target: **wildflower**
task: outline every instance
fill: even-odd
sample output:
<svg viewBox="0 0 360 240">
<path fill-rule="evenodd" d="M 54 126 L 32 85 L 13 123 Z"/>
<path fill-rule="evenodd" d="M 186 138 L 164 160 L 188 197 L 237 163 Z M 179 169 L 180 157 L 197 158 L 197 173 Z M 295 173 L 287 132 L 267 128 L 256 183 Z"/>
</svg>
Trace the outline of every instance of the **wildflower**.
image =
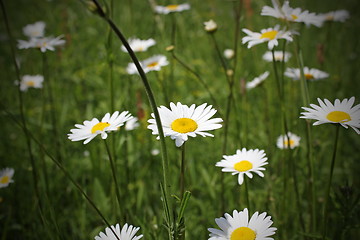
<svg viewBox="0 0 360 240">
<path fill-rule="evenodd" d="M 110 117 L 110 113 L 106 113 L 100 122 L 97 118 L 94 118 L 90 121 L 87 120 L 83 122 L 83 124 L 75 124 L 76 129 L 71 129 L 69 135 L 68 133 L 68 138 L 72 141 L 78 141 L 85 140 L 84 143 L 85 145 L 98 135 L 101 134 L 102 139 L 107 139 L 107 132 L 116 131 L 122 126 L 123 126 L 125 122 L 133 118 L 128 111 L 124 111 L 119 114 L 119 111 L 115 111 Z"/>
<path fill-rule="evenodd" d="M 126 122 L 125 126 L 125 130 L 130 131 L 135 129 L 139 127 L 139 125 L 138 118 L 136 117 L 134 117 L 132 118 Z"/>
<path fill-rule="evenodd" d="M 313 68 L 309 69 L 308 67 L 304 67 L 303 71 L 306 80 L 314 81 L 322 79 L 329 77 L 329 74 L 320 70 Z M 300 68 L 287 68 L 284 74 L 286 76 L 293 79 L 294 80 L 300 80 L 301 78 Z"/>
<path fill-rule="evenodd" d="M 257 173 L 260 177 L 264 177 L 264 173 L 260 172 L 266 170 L 262 166 L 268 164 L 266 155 L 264 150 L 254 149 L 246 150 L 246 147 L 241 150 L 237 150 L 235 155 L 226 156 L 225 154 L 223 157 L 224 159 L 216 163 L 216 167 L 223 167 L 222 172 L 230 172 L 234 175 L 238 174 L 238 182 L 240 186 L 244 180 L 244 174 L 250 178 L 254 177 L 251 172 Z"/>
<path fill-rule="evenodd" d="M 352 96 L 349 100 L 346 98 L 341 101 L 338 99 L 336 99 L 333 105 L 328 99 L 321 100 L 320 98 L 317 99 L 320 105 L 320 106 L 313 104 L 309 105 L 313 108 L 301 107 L 308 112 L 302 112 L 302 116 L 299 118 L 318 120 L 312 124 L 314 125 L 318 125 L 326 123 L 330 123 L 339 124 L 346 128 L 350 127 L 354 129 L 357 134 L 360 134 L 360 104 L 353 106 L 356 97 Z"/>
<path fill-rule="evenodd" d="M 337 11 L 332 11 L 327 13 L 321 14 L 320 15 L 323 19 L 325 21 L 344 22 L 345 22 L 350 16 L 349 12 L 346 10 L 335 10 Z"/>
<path fill-rule="evenodd" d="M 287 52 L 279 51 L 274 51 L 274 57 L 275 61 L 282 61 L 287 62 L 291 56 L 291 53 Z M 268 62 L 273 62 L 273 56 L 271 51 L 268 51 L 263 55 L 263 59 Z"/>
<path fill-rule="evenodd" d="M 277 142 L 277 147 L 281 149 L 286 149 L 290 147 L 290 149 L 294 149 L 294 148 L 299 146 L 300 144 L 300 137 L 290 132 L 289 131 L 286 135 L 282 135 L 278 137 Z"/>
<path fill-rule="evenodd" d="M 53 37 L 33 38 L 32 37 L 29 41 L 19 40 L 18 41 L 18 48 L 21 49 L 35 48 L 39 48 L 41 52 L 45 52 L 48 50 L 54 51 L 56 46 L 60 46 L 64 44 L 65 44 L 66 40 L 60 38 L 64 37 L 62 35 L 55 38 Z"/>
<path fill-rule="evenodd" d="M 46 24 L 44 22 L 40 21 L 38 21 L 33 24 L 29 24 L 24 27 L 23 30 L 24 35 L 30 38 L 35 38 L 42 37 L 44 36 L 44 32 Z"/>
<path fill-rule="evenodd" d="M 262 8 L 261 15 L 266 16 L 271 16 L 276 18 L 283 19 L 290 22 L 301 22 L 307 25 L 308 26 L 311 24 L 317 26 L 317 27 L 321 27 L 323 23 L 323 19 L 321 16 L 314 13 L 310 13 L 308 10 L 304 10 L 304 11 L 300 8 L 291 8 L 289 5 L 289 1 L 285 1 L 282 7 L 279 6 L 276 0 L 272 0 L 273 8 L 268 6 L 265 6 Z"/>
<path fill-rule="evenodd" d="M 204 28 L 206 32 L 212 33 L 216 31 L 217 30 L 217 26 L 216 22 L 211 19 L 212 20 L 210 20 L 206 22 L 204 22 L 204 26 L 205 24 Z"/>
<path fill-rule="evenodd" d="M 14 174 L 14 169 L 12 168 L 5 168 L 0 171 L 0 188 L 3 188 L 7 187 L 10 183 L 15 182 L 12 179 L 12 178 Z"/>
<path fill-rule="evenodd" d="M 254 78 L 253 81 L 246 83 L 246 88 L 249 89 L 255 88 L 257 86 L 263 82 L 269 75 L 269 71 L 267 71 L 265 72 L 258 77 Z"/>
<path fill-rule="evenodd" d="M 174 12 L 181 12 L 185 10 L 189 10 L 190 9 L 190 5 L 187 3 L 183 3 L 185 4 L 176 4 L 164 6 L 161 6 L 159 5 L 155 7 L 155 12 L 161 14 L 168 14 Z"/>
<path fill-rule="evenodd" d="M 29 87 L 30 88 L 41 88 L 43 87 L 42 82 L 43 84 L 44 79 L 42 75 L 23 75 L 20 82 L 20 90 L 23 91 L 27 91 Z M 15 83 L 18 84 L 17 80 Z"/>
<path fill-rule="evenodd" d="M 265 216 L 268 214 L 265 212 L 260 214 L 257 212 L 254 213 L 249 220 L 249 215 L 248 210 L 246 207 L 244 210 L 239 212 L 236 210 L 234 210 L 232 216 L 226 212 L 223 218 L 216 218 L 215 221 L 221 230 L 212 228 L 208 228 L 210 238 L 207 240 L 274 240 L 268 236 L 274 235 L 277 228 L 273 227 L 270 227 L 273 223 L 270 216 Z"/>
<path fill-rule="evenodd" d="M 232 59 L 233 58 L 235 54 L 234 50 L 230 49 L 225 49 L 224 52 L 224 57 L 228 59 Z"/>
<path fill-rule="evenodd" d="M 131 48 L 134 52 L 143 52 L 147 51 L 148 48 L 156 44 L 156 42 L 155 40 L 151 38 L 146 40 L 136 39 L 138 38 L 132 38 L 134 39 L 129 39 L 128 42 Z M 121 48 L 122 51 L 124 52 L 128 52 L 124 45 L 122 45 Z"/>
<path fill-rule="evenodd" d="M 167 60 L 166 56 L 162 55 L 156 55 L 154 56 L 153 56 L 140 62 L 140 64 L 142 67 L 145 73 L 152 71 L 159 71 L 162 69 L 160 68 L 169 64 L 169 63 Z M 127 70 L 128 74 L 137 74 L 138 72 L 136 67 L 134 63 L 129 63 L 127 67 Z"/>
<path fill-rule="evenodd" d="M 193 104 L 189 107 L 178 102 L 176 105 L 171 102 L 170 105 L 170 109 L 164 106 L 158 107 L 159 113 L 162 123 L 163 130 L 165 136 L 170 136 L 174 140 L 177 147 L 182 146 L 184 142 L 188 140 L 188 137 L 196 137 L 196 135 L 200 135 L 204 137 L 208 136 L 212 137 L 215 136 L 207 132 L 207 131 L 216 129 L 221 128 L 222 124 L 218 124 L 224 121 L 220 118 L 216 118 L 210 119 L 217 111 L 213 109 L 211 105 L 207 106 L 207 102 L 197 107 Z M 154 118 L 148 120 L 149 124 L 148 128 L 152 130 L 152 135 L 158 135 L 158 129 L 156 123 L 154 114 L 152 112 L 151 116 Z M 159 139 L 159 136 L 156 138 Z"/>
<path fill-rule="evenodd" d="M 151 151 L 151 155 L 155 156 L 159 155 L 160 151 L 159 149 L 152 149 Z"/>
<path fill-rule="evenodd" d="M 271 49 L 275 48 L 273 47 L 278 45 L 278 39 L 284 39 L 288 41 L 292 41 L 293 40 L 291 32 L 287 31 L 279 30 L 280 26 L 276 25 L 274 28 L 262 29 L 260 33 L 254 32 L 251 31 L 245 28 L 241 30 L 249 36 L 242 37 L 242 42 L 243 44 L 248 43 L 248 48 L 250 48 L 255 45 L 265 42 L 268 42 L 268 47 L 271 51 Z"/>
<path fill-rule="evenodd" d="M 121 229 L 119 224 L 116 224 L 116 226 L 111 226 L 111 229 L 108 226 L 105 230 L 105 233 L 101 232 L 100 232 L 98 236 L 95 237 L 95 240 L 115 240 L 119 239 L 124 240 L 137 240 L 141 239 L 144 235 L 135 236 L 135 235 L 141 227 L 133 227 L 133 226 L 126 223 Z M 112 232 L 115 231 L 116 235 Z M 111 231 L 112 228 L 113 231 Z"/>
</svg>

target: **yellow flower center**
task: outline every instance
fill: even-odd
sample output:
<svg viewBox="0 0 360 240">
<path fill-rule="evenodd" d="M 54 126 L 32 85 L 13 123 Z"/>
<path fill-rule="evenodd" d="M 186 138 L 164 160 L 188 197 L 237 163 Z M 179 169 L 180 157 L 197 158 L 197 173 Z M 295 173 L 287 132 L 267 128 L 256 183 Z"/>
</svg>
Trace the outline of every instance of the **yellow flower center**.
<svg viewBox="0 0 360 240">
<path fill-rule="evenodd" d="M 93 134 L 97 132 L 98 131 L 102 131 L 107 127 L 111 125 L 107 122 L 100 122 L 98 123 L 92 127 L 91 132 Z"/>
<path fill-rule="evenodd" d="M 165 7 L 167 9 L 171 11 L 177 10 L 179 6 L 180 5 L 169 5 Z"/>
<path fill-rule="evenodd" d="M 256 233 L 251 229 L 247 227 L 240 227 L 236 229 L 231 233 L 230 240 L 255 240 L 256 236 Z"/>
<path fill-rule="evenodd" d="M 138 46 L 136 50 L 139 51 L 144 51 L 144 50 L 143 46 L 139 46 L 139 48 Z"/>
<path fill-rule="evenodd" d="M 26 85 L 30 87 L 34 87 L 35 83 L 34 81 L 28 81 L 27 80 Z"/>
<path fill-rule="evenodd" d="M 252 163 L 246 160 L 243 160 L 239 162 L 234 165 L 234 169 L 240 172 L 244 172 L 249 170 L 252 169 L 253 166 Z"/>
<path fill-rule="evenodd" d="M 314 76 L 311 74 L 304 74 L 305 78 L 308 80 L 314 79 Z"/>
<path fill-rule="evenodd" d="M 284 140 L 284 146 L 286 147 L 290 146 L 291 147 L 294 145 L 295 141 L 291 139 L 288 141 L 289 140 Z"/>
<path fill-rule="evenodd" d="M 298 18 L 298 16 L 294 15 L 293 13 L 291 16 L 293 20 L 299 19 Z"/>
<path fill-rule="evenodd" d="M 5 176 L 1 178 L 0 181 L 1 184 L 5 184 L 9 183 L 10 179 L 9 176 Z"/>
<path fill-rule="evenodd" d="M 174 120 L 171 125 L 171 129 L 177 132 L 182 133 L 186 133 L 195 131 L 198 127 L 197 123 L 193 120 L 189 118 L 181 118 Z"/>
<path fill-rule="evenodd" d="M 272 31 L 268 31 L 261 34 L 260 39 L 262 39 L 267 38 L 271 40 L 275 39 L 275 38 L 278 33 L 278 31 L 274 30 L 270 30 Z"/>
<path fill-rule="evenodd" d="M 159 64 L 156 60 L 155 62 L 153 62 L 147 65 L 148 68 L 149 66 L 149 68 L 157 66 Z"/>
<path fill-rule="evenodd" d="M 345 112 L 341 111 L 333 111 L 328 114 L 327 114 L 326 118 L 330 121 L 340 123 L 351 121 L 351 118 L 349 114 Z"/>
</svg>

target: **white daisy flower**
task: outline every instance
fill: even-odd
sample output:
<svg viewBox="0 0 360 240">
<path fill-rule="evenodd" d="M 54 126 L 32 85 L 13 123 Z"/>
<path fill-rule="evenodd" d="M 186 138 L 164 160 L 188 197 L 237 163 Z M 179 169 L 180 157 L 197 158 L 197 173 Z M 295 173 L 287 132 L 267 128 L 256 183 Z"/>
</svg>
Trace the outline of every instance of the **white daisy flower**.
<svg viewBox="0 0 360 240">
<path fill-rule="evenodd" d="M 289 132 L 285 135 L 280 135 L 277 140 L 277 147 L 281 149 L 288 149 L 290 146 L 290 149 L 294 149 L 294 148 L 299 146 L 301 138 L 298 136 L 290 132 Z"/>
<path fill-rule="evenodd" d="M 53 37 L 31 38 L 29 41 L 19 40 L 18 41 L 18 48 L 21 49 L 35 48 L 39 48 L 41 52 L 45 52 L 48 50 L 54 51 L 56 46 L 60 46 L 65 44 L 66 40 L 60 38 L 64 37 L 62 35 L 55 38 Z"/>
<path fill-rule="evenodd" d="M 165 6 L 161 6 L 159 5 L 155 7 L 155 12 L 161 14 L 168 14 L 174 12 L 180 12 L 185 10 L 189 10 L 190 8 L 190 4 L 186 3 L 182 4 L 174 4 Z"/>
<path fill-rule="evenodd" d="M 344 22 L 351 17 L 348 11 L 346 10 L 335 10 L 337 11 L 332 11 L 327 13 L 321 14 L 319 15 L 324 18 L 322 19 L 325 21 L 343 22 Z"/>
<path fill-rule="evenodd" d="M 166 56 L 162 55 L 156 55 L 142 61 L 140 61 L 140 65 L 141 65 L 145 73 L 147 73 L 151 71 L 159 71 L 162 69 L 160 68 L 169 64 L 169 63 L 167 60 Z M 126 69 L 128 74 L 138 74 L 137 68 L 136 67 L 134 63 L 129 63 Z"/>
<path fill-rule="evenodd" d="M 308 112 L 302 112 L 302 116 L 299 118 L 318 120 L 312 125 L 318 125 L 326 123 L 332 123 L 339 124 L 347 129 L 349 126 L 355 130 L 357 134 L 360 134 L 360 104 L 353 106 L 356 97 L 352 96 L 349 100 L 346 98 L 341 101 L 338 99 L 336 99 L 333 105 L 328 99 L 321 100 L 320 98 L 317 99 L 320 105 L 320 106 L 313 104 L 309 105 L 313 108 L 301 107 Z"/>
<path fill-rule="evenodd" d="M 329 77 L 329 74 L 320 70 L 313 68 L 304 67 L 303 72 L 304 70 L 304 75 L 306 80 L 314 81 L 323 79 Z M 300 69 L 298 68 L 287 68 L 284 74 L 286 76 L 293 79 L 294 80 L 300 80 L 301 78 Z"/>
<path fill-rule="evenodd" d="M 232 59 L 234 57 L 235 53 L 233 49 L 225 49 L 224 52 L 224 57 L 228 59 Z"/>
<path fill-rule="evenodd" d="M 258 77 L 254 78 L 251 82 L 247 82 L 246 85 L 246 89 L 250 89 L 254 88 L 263 82 L 269 75 L 269 71 L 267 71 L 265 72 Z"/>
<path fill-rule="evenodd" d="M 23 91 L 27 91 L 29 87 L 30 88 L 42 88 L 43 86 L 44 77 L 41 75 L 23 75 L 20 82 L 20 90 Z M 15 84 L 18 84 L 17 80 L 16 82 L 15 80 Z"/>
<path fill-rule="evenodd" d="M 160 150 L 158 149 L 152 149 L 151 151 L 151 155 L 156 156 L 160 154 Z"/>
<path fill-rule="evenodd" d="M 211 19 L 211 20 L 204 22 L 204 27 L 205 31 L 206 31 L 210 33 L 212 33 L 216 31 L 217 29 L 217 23 Z"/>
<path fill-rule="evenodd" d="M 8 186 L 10 183 L 15 182 L 12 179 L 12 178 L 14 174 L 14 169 L 12 168 L 5 168 L 0 171 L 0 188 L 4 188 Z"/>
<path fill-rule="evenodd" d="M 292 56 L 290 52 L 276 51 L 274 51 L 274 57 L 275 61 L 282 61 L 287 62 L 291 56 Z M 271 51 L 267 51 L 263 56 L 262 59 L 268 62 L 273 62 L 273 58 L 272 53 Z"/>
<path fill-rule="evenodd" d="M 177 147 L 182 146 L 184 142 L 188 140 L 188 137 L 196 137 L 196 135 L 200 135 L 204 137 L 208 136 L 212 137 L 215 136 L 206 131 L 214 130 L 219 128 L 223 125 L 219 124 L 223 121 L 221 118 L 216 118 L 210 119 L 217 111 L 213 109 L 211 105 L 207 106 L 207 102 L 197 107 L 193 104 L 189 107 L 178 102 L 176 105 L 171 102 L 170 105 L 170 109 L 164 106 L 157 107 L 158 109 L 161 120 L 164 133 L 165 136 L 170 136 L 174 140 Z M 156 123 L 154 114 L 152 112 L 151 116 L 154 118 L 148 120 L 149 124 L 148 129 L 151 129 L 153 135 L 158 135 L 158 129 Z M 159 139 L 159 136 L 156 138 Z"/>
<path fill-rule="evenodd" d="M 95 237 L 95 240 L 119 240 L 117 239 L 124 240 L 137 240 L 141 239 L 144 235 L 135 236 L 135 235 L 141 227 L 135 227 L 126 223 L 121 229 L 119 224 L 116 224 L 116 226 L 111 226 L 111 229 L 108 226 L 105 230 L 105 233 L 101 232 L 100 232 L 98 236 Z M 116 235 L 112 232 L 115 231 Z M 111 231 L 112 228 L 113 231 Z"/>
<path fill-rule="evenodd" d="M 146 40 L 142 40 L 137 38 L 131 38 L 133 39 L 129 39 L 128 42 L 131 48 L 134 52 L 143 52 L 147 51 L 148 48 L 156 44 L 156 42 L 155 40 L 151 38 Z M 127 52 L 127 50 L 123 44 L 121 47 L 121 49 L 123 52 Z"/>
<path fill-rule="evenodd" d="M 278 39 L 284 39 L 288 41 L 292 41 L 293 40 L 291 32 L 287 31 L 279 30 L 281 26 L 277 25 L 273 28 L 262 29 L 260 33 L 254 32 L 251 31 L 245 28 L 241 30 L 249 36 L 242 37 L 242 42 L 243 44 L 248 43 L 248 48 L 250 48 L 255 45 L 266 42 L 268 42 L 268 47 L 271 51 L 271 49 L 275 48 L 273 47 L 278 45 Z"/>
<path fill-rule="evenodd" d="M 249 215 L 248 210 L 246 207 L 244 210 L 239 212 L 236 210 L 234 210 L 232 216 L 226 212 L 223 217 L 214 219 L 216 223 L 220 228 L 222 230 L 212 228 L 208 228 L 209 233 L 210 232 L 208 240 L 274 240 L 268 236 L 274 235 L 277 228 L 273 227 L 270 227 L 273 223 L 270 216 L 265 216 L 268 214 L 265 212 L 260 214 L 257 212 L 254 213 L 249 220 Z"/>
<path fill-rule="evenodd" d="M 125 126 L 125 130 L 130 131 L 135 129 L 139 127 L 140 123 L 139 125 L 138 118 L 136 117 L 134 117 L 132 118 L 126 122 Z"/>
<path fill-rule="evenodd" d="M 44 36 L 44 32 L 46 24 L 42 21 L 38 21 L 33 24 L 29 24 L 24 27 L 23 30 L 24 35 L 30 37 L 28 38 L 32 38 L 43 37 Z"/>
<path fill-rule="evenodd" d="M 241 150 L 237 150 L 235 155 L 226 156 L 225 154 L 223 157 L 224 159 L 216 163 L 216 167 L 223 167 L 222 172 L 230 172 L 234 175 L 238 174 L 238 182 L 240 186 L 244 180 L 244 175 L 250 178 L 254 177 L 253 176 L 252 172 L 257 173 L 260 177 L 264 177 L 264 173 L 260 172 L 266 170 L 262 166 L 268 164 L 266 155 L 264 150 L 254 149 L 246 150 L 246 147 Z"/>
<path fill-rule="evenodd" d="M 321 27 L 323 23 L 323 19 L 321 16 L 314 13 L 310 13 L 308 10 L 302 11 L 302 9 L 300 8 L 291 8 L 289 5 L 289 1 L 285 1 L 282 7 L 279 6 L 276 0 L 272 0 L 273 7 L 265 6 L 262 8 L 261 15 L 266 16 L 271 16 L 276 18 L 283 19 L 290 22 L 301 22 L 306 24 L 307 26 L 311 24 L 317 26 L 317 27 Z"/>
<path fill-rule="evenodd" d="M 101 134 L 102 139 L 107 139 L 107 132 L 113 131 L 117 131 L 119 128 L 125 124 L 125 122 L 133 118 L 128 111 L 124 111 L 119 114 L 119 111 L 115 111 L 110 117 L 110 113 L 106 113 L 100 122 L 97 118 L 94 118 L 90 121 L 87 120 L 83 122 L 83 124 L 75 124 L 76 129 L 71 129 L 69 135 L 68 133 L 68 138 L 72 141 L 78 141 L 85 140 L 84 143 L 85 145 L 98 135 Z"/>
</svg>

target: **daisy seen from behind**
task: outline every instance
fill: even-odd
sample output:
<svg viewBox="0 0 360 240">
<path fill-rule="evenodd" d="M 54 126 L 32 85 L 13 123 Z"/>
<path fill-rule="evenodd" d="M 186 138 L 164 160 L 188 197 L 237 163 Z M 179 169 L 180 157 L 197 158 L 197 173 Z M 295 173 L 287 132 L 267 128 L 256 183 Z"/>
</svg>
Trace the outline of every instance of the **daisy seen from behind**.
<svg viewBox="0 0 360 240">
<path fill-rule="evenodd" d="M 191 9 L 190 8 L 190 4 L 186 3 L 182 4 L 173 4 L 165 6 L 161 6 L 159 5 L 155 7 L 155 12 L 159 14 L 167 14 L 175 12 L 180 12 Z"/>
<path fill-rule="evenodd" d="M 277 139 L 277 143 L 276 143 L 278 148 L 281 149 L 289 149 L 287 148 L 294 149 L 296 146 L 297 148 L 300 144 L 300 142 L 301 138 L 298 136 L 290 132 L 289 132 L 285 135 L 280 135 Z"/>
<path fill-rule="evenodd" d="M 286 62 L 290 59 L 291 55 L 292 54 L 288 52 L 278 51 L 274 51 L 274 60 L 277 61 L 282 61 Z M 263 56 L 262 59 L 268 62 L 273 62 L 273 56 L 271 51 L 267 51 Z"/>
<path fill-rule="evenodd" d="M 268 164 L 266 155 L 264 150 L 254 149 L 248 149 L 244 148 L 241 150 L 236 150 L 236 154 L 227 156 L 228 155 L 224 155 L 222 160 L 216 163 L 216 167 L 223 167 L 222 172 L 230 172 L 234 175 L 238 174 L 238 182 L 240 186 L 244 181 L 244 175 L 250 178 L 254 178 L 252 172 L 257 173 L 260 177 L 264 177 L 264 174 L 261 172 L 265 170 L 263 166 Z"/>
<path fill-rule="evenodd" d="M 142 66 L 144 72 L 147 73 L 151 71 L 160 71 L 162 67 L 168 65 L 169 63 L 165 55 L 156 55 L 142 61 L 140 61 L 140 65 Z M 128 74 L 138 74 L 138 71 L 135 64 L 133 63 L 129 63 L 126 70 Z"/>
<path fill-rule="evenodd" d="M 255 45 L 266 42 L 268 42 L 268 48 L 271 50 L 276 46 L 278 45 L 278 41 L 279 39 L 283 39 L 287 41 L 293 41 L 292 34 L 290 31 L 280 30 L 280 27 L 281 26 L 277 25 L 273 28 L 262 29 L 260 33 L 256 32 L 253 32 L 245 28 L 242 29 L 243 32 L 247 34 L 248 35 L 242 38 L 242 43 L 244 44 L 248 43 L 248 48 L 250 48 Z"/>
<path fill-rule="evenodd" d="M 246 89 L 250 89 L 254 88 L 262 83 L 269 75 L 270 74 L 269 71 L 267 71 L 265 72 L 259 76 L 255 78 L 251 81 L 246 83 Z"/>
<path fill-rule="evenodd" d="M 329 74 L 323 71 L 313 68 L 304 67 L 303 70 L 305 79 L 307 80 L 314 81 L 324 79 L 329 77 Z M 300 80 L 301 78 L 300 68 L 287 68 L 284 74 L 286 76 L 293 79 L 294 80 Z"/>
<path fill-rule="evenodd" d="M 137 38 L 132 38 L 128 40 L 128 42 L 131 48 L 134 52 L 143 52 L 147 51 L 148 48 L 155 45 L 156 43 L 156 41 L 155 40 L 151 38 L 146 40 L 142 40 Z M 123 44 L 121 47 L 121 49 L 123 52 L 127 52 L 127 50 Z"/>
<path fill-rule="evenodd" d="M 183 145 L 185 141 L 187 141 L 189 136 L 191 137 L 195 137 L 198 135 L 205 137 L 208 136 L 212 137 L 215 136 L 207 132 L 208 131 L 217 129 L 222 127 L 221 122 L 224 121 L 220 118 L 210 118 L 214 116 L 217 110 L 213 109 L 211 105 L 207 105 L 206 103 L 196 107 L 195 103 L 190 106 L 184 105 L 179 102 L 176 104 L 172 102 L 170 104 L 170 108 L 163 106 L 158 107 L 158 109 L 165 137 L 170 136 L 174 140 L 177 147 L 179 147 Z M 157 135 L 159 134 L 155 119 L 155 115 L 151 113 L 152 119 L 148 120 L 149 124 L 148 129 L 152 130 L 152 135 Z M 159 136 L 156 138 L 159 139 Z"/>
<path fill-rule="evenodd" d="M 328 99 L 321 100 L 320 98 L 317 99 L 320 105 L 310 104 L 311 108 L 305 107 L 301 107 L 307 112 L 302 112 L 300 118 L 318 120 L 312 124 L 314 125 L 318 125 L 326 123 L 340 124 L 342 126 L 346 128 L 350 127 L 355 130 L 356 134 L 360 134 L 360 104 L 353 106 L 355 101 L 355 97 L 354 96 L 349 99 L 346 98 L 341 101 L 338 99 L 335 100 L 333 105 Z"/>
<path fill-rule="evenodd" d="M 24 27 L 23 28 L 23 34 L 28 37 L 31 38 L 43 37 L 44 35 L 46 23 L 42 21 L 39 21 L 32 24 L 29 24 Z"/>
<path fill-rule="evenodd" d="M 23 75 L 20 82 L 20 90 L 22 91 L 26 91 L 30 88 L 42 88 L 43 86 L 44 77 L 41 75 Z M 18 82 L 16 81 L 15 83 L 17 84 Z"/>
<path fill-rule="evenodd" d="M 68 138 L 72 141 L 80 141 L 85 140 L 82 144 L 86 144 L 98 135 L 100 134 L 102 139 L 106 139 L 108 134 L 107 133 L 112 131 L 116 131 L 122 126 L 129 120 L 133 118 L 128 111 L 124 111 L 120 113 L 116 110 L 111 116 L 110 113 L 106 113 L 104 117 L 100 121 L 96 118 L 94 118 L 90 121 L 87 120 L 82 123 L 84 124 L 75 124 L 76 129 L 71 129 L 69 135 L 68 133 Z"/>
<path fill-rule="evenodd" d="M 111 226 L 111 230 L 108 226 L 105 230 L 105 233 L 101 232 L 100 231 L 99 235 L 95 237 L 95 240 L 119 240 L 117 239 L 124 240 L 137 240 L 141 239 L 144 235 L 135 236 L 138 231 L 139 231 L 140 227 L 135 227 L 126 223 L 122 228 L 121 228 L 119 224 L 114 225 L 116 226 Z M 115 231 L 116 235 L 114 233 Z"/>
<path fill-rule="evenodd" d="M 12 179 L 12 178 L 14 174 L 14 169 L 12 168 L 5 168 L 0 171 L 0 188 L 4 188 L 8 186 L 9 184 L 15 182 Z"/>
<path fill-rule="evenodd" d="M 214 20 L 210 19 L 209 21 L 204 22 L 204 28 L 206 32 L 213 33 L 217 30 L 217 24 Z"/>
<path fill-rule="evenodd" d="M 266 212 L 261 213 L 257 212 L 254 213 L 249 220 L 249 216 L 248 209 L 246 208 L 242 211 L 234 210 L 232 215 L 225 213 L 224 217 L 216 218 L 215 221 L 220 229 L 208 228 L 209 233 L 210 232 L 208 240 L 274 240 L 270 236 L 274 235 L 277 228 L 274 227 L 270 227 L 273 223 L 271 216 L 267 216 Z"/>
</svg>

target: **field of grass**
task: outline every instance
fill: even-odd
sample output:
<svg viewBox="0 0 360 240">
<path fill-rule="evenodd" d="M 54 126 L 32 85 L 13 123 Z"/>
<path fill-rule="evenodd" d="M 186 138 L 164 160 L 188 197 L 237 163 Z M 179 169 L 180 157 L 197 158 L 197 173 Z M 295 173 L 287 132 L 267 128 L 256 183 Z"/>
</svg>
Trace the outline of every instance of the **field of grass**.
<svg viewBox="0 0 360 240">
<path fill-rule="evenodd" d="M 334 1 L 290 0 L 290 6 L 321 13 L 342 9 L 349 11 L 351 17 L 344 22 L 325 22 L 322 27 L 286 22 L 273 17 L 259 15 L 263 6 L 272 6 L 271 0 L 190 0 L 191 9 L 171 14 L 156 14 L 153 6 L 184 3 L 161 0 L 109 0 L 99 1 L 107 17 L 112 19 L 125 38 L 155 39 L 156 44 L 144 52 L 135 53 L 140 61 L 158 54 L 165 55 L 169 63 L 160 70 L 145 73 L 158 106 L 169 106 L 171 102 L 198 106 L 206 102 L 218 111 L 213 118 L 223 118 L 222 127 L 209 132 L 215 137 L 190 137 L 182 147 L 177 147 L 171 137 L 165 137 L 166 150 L 147 127 L 153 111 L 143 81 L 138 74 L 129 75 L 126 69 L 131 60 L 128 53 L 121 51 L 122 42 L 90 1 L 50 0 L 46 1 L 0 0 L 2 8 L 0 31 L 0 62 L 1 66 L 0 111 L 1 136 L 0 155 L 0 169 L 11 168 L 15 170 L 12 183 L 0 189 L 0 239 L 18 240 L 29 239 L 92 239 L 110 225 L 127 223 L 140 228 L 138 235 L 143 234 L 143 239 L 189 239 L 209 239 L 209 228 L 219 228 L 214 220 L 236 210 L 249 209 L 250 214 L 266 212 L 277 229 L 273 239 L 358 239 L 360 235 L 359 180 L 360 158 L 357 152 L 360 148 L 359 136 L 351 127 L 347 129 L 338 124 L 311 125 L 316 121 L 298 118 L 310 103 L 319 105 L 317 99 L 327 99 L 331 102 L 355 96 L 355 105 L 360 104 L 360 13 L 360 3 L 356 0 Z M 119 131 L 109 132 L 106 141 L 97 136 L 86 145 L 79 141 L 69 141 L 68 135 L 73 126 L 115 111 L 128 111 L 139 120 L 139 127 L 128 131 L 122 125 Z M 241 148 L 264 150 L 268 159 L 263 178 L 256 174 L 239 185 L 236 177 L 215 166 L 226 155 L 233 155 Z M 281 39 L 275 50 L 285 50 L 293 54 L 288 62 L 266 62 L 261 58 L 268 49 L 267 42 L 249 48 L 242 43 L 243 27 L 255 32 L 277 25 L 295 30 L 292 43 Z M 62 36 L 66 43 L 52 51 L 42 52 L 35 48 L 17 49 L 17 39 L 28 39 L 23 33 L 23 27 L 38 21 L 46 22 L 45 36 Z M 329 77 L 317 81 L 297 80 L 284 76 L 286 67 L 297 68 L 301 65 L 327 72 Z M 44 75 L 43 88 L 30 88 L 26 91 L 20 91 L 16 83 L 23 75 Z M 278 137 L 289 131 L 301 137 L 300 145 L 293 149 L 279 149 L 276 144 Z M 252 89 L 246 89 L 244 85 L 265 72 L 271 73 L 262 84 Z M 203 23 L 211 19 L 217 23 L 217 31 L 210 33 L 205 31 Z M 235 49 L 235 57 L 229 60 L 222 55 L 225 49 Z M 189 199 L 182 209 L 182 183 Z M 231 240 L 251 240 L 232 236 Z M 358 110 L 355 121 L 360 124 Z M 161 190 L 165 180 L 169 186 Z M 174 50 L 165 50 L 172 45 Z"/>
</svg>

